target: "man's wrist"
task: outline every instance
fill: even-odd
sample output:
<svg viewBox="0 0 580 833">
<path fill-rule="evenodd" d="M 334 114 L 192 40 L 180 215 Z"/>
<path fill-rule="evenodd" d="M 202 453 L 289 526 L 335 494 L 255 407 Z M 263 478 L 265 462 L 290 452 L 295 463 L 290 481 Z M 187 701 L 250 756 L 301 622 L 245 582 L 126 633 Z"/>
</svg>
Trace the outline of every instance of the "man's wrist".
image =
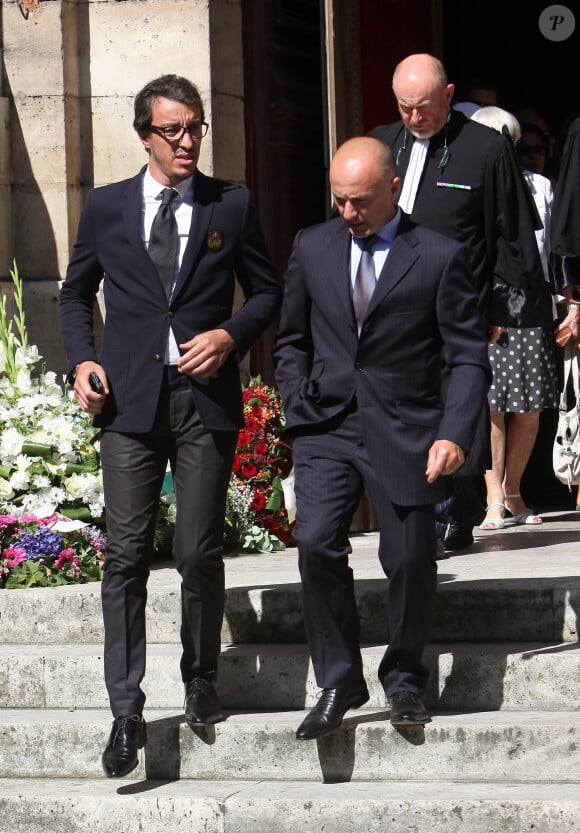
<svg viewBox="0 0 580 833">
<path fill-rule="evenodd" d="M 69 379 L 73 382 L 75 381 L 78 371 L 81 365 L 88 363 L 94 364 L 93 360 L 87 359 L 89 360 L 83 360 L 77 363 L 71 371 L 69 375 Z"/>
<path fill-rule="evenodd" d="M 578 302 L 568 302 L 566 305 L 567 313 L 580 311 L 580 301 Z"/>
</svg>

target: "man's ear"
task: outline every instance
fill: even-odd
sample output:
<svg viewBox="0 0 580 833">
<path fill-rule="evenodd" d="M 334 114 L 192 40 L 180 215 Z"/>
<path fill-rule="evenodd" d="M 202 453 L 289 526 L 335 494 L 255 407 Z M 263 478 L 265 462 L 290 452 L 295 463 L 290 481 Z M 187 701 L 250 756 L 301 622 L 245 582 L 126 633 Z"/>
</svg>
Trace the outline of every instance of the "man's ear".
<svg viewBox="0 0 580 833">
<path fill-rule="evenodd" d="M 147 153 L 150 154 L 149 135 L 149 133 L 143 132 L 139 132 L 139 137 Z"/>
<path fill-rule="evenodd" d="M 391 180 L 391 192 L 394 200 L 396 201 L 400 194 L 401 188 L 401 181 L 400 177 L 396 176 Z"/>
</svg>

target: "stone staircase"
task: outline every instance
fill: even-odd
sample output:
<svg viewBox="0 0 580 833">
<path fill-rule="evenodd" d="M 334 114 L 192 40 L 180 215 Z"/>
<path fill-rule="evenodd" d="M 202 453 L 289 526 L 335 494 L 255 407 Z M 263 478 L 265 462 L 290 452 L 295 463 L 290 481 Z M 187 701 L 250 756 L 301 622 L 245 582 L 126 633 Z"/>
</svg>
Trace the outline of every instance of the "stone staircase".
<svg viewBox="0 0 580 833">
<path fill-rule="evenodd" d="M 112 722 L 102 679 L 102 630 L 98 585 L 19 591 L 0 591 L 0 833 L 355 833 L 507 833 L 580 831 L 580 652 L 577 629 L 580 606 L 578 514 L 553 514 L 540 529 L 518 527 L 482 538 L 470 552 L 439 563 L 439 588 L 433 640 L 425 657 L 432 674 L 426 700 L 435 714 L 425 729 L 393 729 L 375 673 L 385 640 L 384 580 L 376 559 L 377 535 L 354 536 L 352 563 L 357 579 L 365 671 L 372 697 L 367 708 L 349 712 L 340 729 L 316 742 L 297 742 L 293 735 L 306 710 L 314 704 L 317 690 L 304 642 L 295 551 L 227 559 L 228 590 L 219 683 L 221 701 L 231 714 L 223 724 L 191 730 L 183 721 L 183 692 L 178 669 L 179 592 L 177 574 L 168 566 L 153 569 L 149 592 L 147 699 L 148 742 L 136 771 L 122 781 L 106 780 L 99 759 Z"/>
</svg>

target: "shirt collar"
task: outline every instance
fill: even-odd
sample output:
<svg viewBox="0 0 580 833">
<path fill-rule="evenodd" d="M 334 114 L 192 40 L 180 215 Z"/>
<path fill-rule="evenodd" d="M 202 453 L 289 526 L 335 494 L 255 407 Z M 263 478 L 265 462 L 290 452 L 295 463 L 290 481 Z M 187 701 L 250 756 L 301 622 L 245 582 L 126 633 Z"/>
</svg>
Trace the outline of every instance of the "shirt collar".
<svg viewBox="0 0 580 833">
<path fill-rule="evenodd" d="M 165 186 L 161 185 L 151 174 L 148 166 L 145 171 L 143 183 L 143 190 L 144 198 L 153 200 L 157 198 Z M 182 201 L 191 202 L 193 201 L 194 176 L 193 175 L 172 187 L 178 192 L 179 196 Z"/>
<path fill-rule="evenodd" d="M 390 245 L 392 244 L 398 232 L 402 216 L 401 209 L 397 205 L 396 213 L 393 218 L 376 232 L 377 236 L 383 241 Z"/>
</svg>

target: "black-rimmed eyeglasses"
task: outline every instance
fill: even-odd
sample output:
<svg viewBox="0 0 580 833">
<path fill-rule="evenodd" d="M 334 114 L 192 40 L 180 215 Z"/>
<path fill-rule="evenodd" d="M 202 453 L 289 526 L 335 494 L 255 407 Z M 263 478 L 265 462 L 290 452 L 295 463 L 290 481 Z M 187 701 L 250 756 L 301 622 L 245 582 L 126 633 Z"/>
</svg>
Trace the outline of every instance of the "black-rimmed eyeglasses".
<svg viewBox="0 0 580 833">
<path fill-rule="evenodd" d="M 173 124 L 162 126 L 150 125 L 149 130 L 158 134 L 170 141 L 174 141 L 181 140 L 186 131 L 193 139 L 202 139 L 207 133 L 209 128 L 209 124 L 205 122 L 192 122 L 187 125 Z"/>
</svg>

